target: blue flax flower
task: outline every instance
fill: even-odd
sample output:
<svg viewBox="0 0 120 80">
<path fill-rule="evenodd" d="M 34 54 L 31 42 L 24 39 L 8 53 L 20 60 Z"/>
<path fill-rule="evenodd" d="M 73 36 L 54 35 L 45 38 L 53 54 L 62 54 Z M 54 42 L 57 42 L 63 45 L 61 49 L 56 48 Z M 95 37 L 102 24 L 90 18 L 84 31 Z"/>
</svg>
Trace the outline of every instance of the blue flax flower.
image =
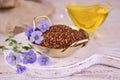
<svg viewBox="0 0 120 80">
<path fill-rule="evenodd" d="M 38 58 L 38 62 L 41 66 L 45 66 L 49 64 L 50 62 L 50 58 L 44 54 L 43 54 Z"/>
<path fill-rule="evenodd" d="M 44 38 L 42 35 L 42 32 L 38 31 L 33 31 L 31 34 L 30 38 L 30 42 L 35 42 L 36 44 L 40 44 Z"/>
<path fill-rule="evenodd" d="M 11 52 L 7 57 L 6 55 L 6 59 L 8 63 L 12 65 L 17 65 L 15 64 L 20 63 L 21 59 L 20 61 L 20 55 L 19 54 L 15 52 Z"/>
<path fill-rule="evenodd" d="M 32 32 L 34 31 L 34 27 L 28 27 L 26 31 L 25 30 L 25 35 L 28 37 L 30 37 Z"/>
<path fill-rule="evenodd" d="M 20 74 L 24 72 L 26 69 L 26 67 L 25 66 L 17 65 L 17 69 L 16 73 Z"/>
<path fill-rule="evenodd" d="M 50 23 L 48 21 L 45 21 L 41 22 L 38 26 L 38 28 L 42 31 L 40 32 L 45 32 L 50 29 Z"/>
<path fill-rule="evenodd" d="M 22 57 L 23 55 L 23 63 L 26 64 L 30 63 L 31 64 L 35 62 L 37 57 L 33 50 L 29 50 L 28 52 L 23 52 Z"/>
</svg>

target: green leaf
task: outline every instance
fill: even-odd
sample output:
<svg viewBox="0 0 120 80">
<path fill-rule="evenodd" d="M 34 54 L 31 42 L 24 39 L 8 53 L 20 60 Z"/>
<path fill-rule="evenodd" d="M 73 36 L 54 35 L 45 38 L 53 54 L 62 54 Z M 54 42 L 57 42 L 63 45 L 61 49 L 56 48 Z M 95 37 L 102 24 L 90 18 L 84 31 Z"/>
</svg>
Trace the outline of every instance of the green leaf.
<svg viewBox="0 0 120 80">
<path fill-rule="evenodd" d="M 9 42 L 8 44 L 9 46 L 13 46 L 13 42 Z"/>
<path fill-rule="evenodd" d="M 23 43 L 18 43 L 20 45 Z"/>
<path fill-rule="evenodd" d="M 0 49 L 4 48 L 6 46 L 0 46 Z"/>
<path fill-rule="evenodd" d="M 17 48 L 19 47 L 13 47 L 12 51 L 13 50 L 15 52 L 22 53 L 22 51 Z"/>
<path fill-rule="evenodd" d="M 17 52 L 22 54 L 22 51 L 19 51 Z"/>
<path fill-rule="evenodd" d="M 5 50 L 9 50 L 4 46 L 0 46 L 0 49 Z"/>
<path fill-rule="evenodd" d="M 34 47 L 30 44 L 28 44 L 31 49 L 34 49 Z"/>
<path fill-rule="evenodd" d="M 12 39 L 13 37 L 14 36 L 9 36 L 9 37 L 4 40 L 7 41 L 8 41 Z"/>
<path fill-rule="evenodd" d="M 15 44 L 17 44 L 17 41 L 13 39 L 11 39 L 11 43 L 12 42 Z"/>
<path fill-rule="evenodd" d="M 35 51 L 39 54 L 41 55 L 43 54 L 39 51 Z"/>
<path fill-rule="evenodd" d="M 10 39 L 8 43 L 9 46 L 13 46 L 14 47 L 18 45 L 17 41 L 13 39 Z"/>
<path fill-rule="evenodd" d="M 15 52 L 18 52 L 18 50 L 13 48 L 12 50 Z"/>
<path fill-rule="evenodd" d="M 17 47 L 18 48 L 16 45 L 15 48 L 14 46 L 12 50 L 16 52 L 18 51 Z"/>
<path fill-rule="evenodd" d="M 9 41 L 8 37 L 6 40 L 5 38 L 5 41 Z"/>
<path fill-rule="evenodd" d="M 31 49 L 31 48 L 27 46 L 25 46 L 21 47 L 25 50 L 27 50 Z"/>
</svg>

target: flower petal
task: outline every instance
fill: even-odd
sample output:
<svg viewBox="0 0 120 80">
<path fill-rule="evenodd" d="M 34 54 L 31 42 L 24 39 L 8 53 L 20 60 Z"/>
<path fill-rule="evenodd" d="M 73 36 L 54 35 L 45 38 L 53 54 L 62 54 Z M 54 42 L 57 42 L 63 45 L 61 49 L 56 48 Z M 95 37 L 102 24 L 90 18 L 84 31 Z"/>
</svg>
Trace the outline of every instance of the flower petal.
<svg viewBox="0 0 120 80">
<path fill-rule="evenodd" d="M 23 64 L 27 64 L 28 62 L 29 61 L 25 58 L 23 58 Z"/>
<path fill-rule="evenodd" d="M 31 36 L 30 38 L 30 42 L 34 42 L 35 41 L 34 37 Z"/>
<path fill-rule="evenodd" d="M 25 34 L 28 38 L 34 30 L 34 27 L 31 26 L 30 28 L 29 26 L 25 32 Z"/>
<path fill-rule="evenodd" d="M 45 66 L 49 64 L 50 62 L 50 61 L 49 57 L 43 54 L 38 58 L 38 62 L 41 66 Z M 45 59 L 47 61 L 42 60 Z"/>
<path fill-rule="evenodd" d="M 27 54 L 27 52 L 23 52 L 22 55 L 22 57 L 25 57 Z"/>
<path fill-rule="evenodd" d="M 6 57 L 7 62 L 12 65 L 17 65 L 15 64 L 20 63 L 21 59 L 20 61 L 20 55 L 17 53 L 13 53 L 15 52 L 11 53 L 7 56 Z"/>
<path fill-rule="evenodd" d="M 31 64 L 35 62 L 37 58 L 36 55 L 33 50 L 29 50 L 29 51 L 24 53 L 27 54 L 23 56 L 23 63 L 26 64 L 30 63 Z M 29 58 L 26 57 L 29 56 Z"/>
<path fill-rule="evenodd" d="M 36 31 L 36 34 L 40 36 L 42 35 L 42 32 L 38 31 Z"/>
<path fill-rule="evenodd" d="M 49 30 L 50 26 L 50 23 L 47 21 L 42 21 L 39 25 L 39 27 L 38 28 L 42 31 L 40 32 L 44 32 L 48 30 Z"/>
<path fill-rule="evenodd" d="M 17 65 L 17 69 L 16 73 L 20 74 L 24 72 L 26 69 L 26 67 L 24 66 L 19 65 L 18 67 Z"/>
<path fill-rule="evenodd" d="M 11 65 L 15 65 L 15 61 L 11 59 L 13 58 L 8 56 L 6 58 L 7 62 Z"/>
<path fill-rule="evenodd" d="M 37 40 L 35 42 L 36 44 L 40 44 L 44 39 L 44 37 L 42 36 Z"/>
<path fill-rule="evenodd" d="M 32 56 L 30 55 L 34 54 L 34 51 L 33 50 L 30 50 L 26 53 L 28 53 L 28 55 Z"/>
</svg>

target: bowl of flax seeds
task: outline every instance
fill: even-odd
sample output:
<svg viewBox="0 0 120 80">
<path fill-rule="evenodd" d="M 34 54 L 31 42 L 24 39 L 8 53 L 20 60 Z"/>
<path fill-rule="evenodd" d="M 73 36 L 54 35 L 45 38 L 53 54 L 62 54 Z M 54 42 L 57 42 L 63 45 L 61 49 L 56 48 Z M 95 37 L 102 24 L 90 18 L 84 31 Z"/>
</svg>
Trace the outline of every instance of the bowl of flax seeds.
<svg viewBox="0 0 120 80">
<path fill-rule="evenodd" d="M 89 37 L 88 33 L 83 30 L 79 29 L 81 30 L 74 29 L 69 26 L 65 25 L 58 24 L 56 25 L 51 25 L 49 30 L 43 33 L 44 39 L 40 44 L 34 44 L 33 43 L 34 47 L 47 54 L 48 56 L 56 58 L 62 57 L 66 57 L 72 54 L 73 52 L 74 54 L 74 51 L 78 49 L 86 46 L 88 42 L 89 41 L 78 44 L 76 44 L 72 46 L 70 45 L 81 40 L 88 39 L 89 39 Z"/>
</svg>

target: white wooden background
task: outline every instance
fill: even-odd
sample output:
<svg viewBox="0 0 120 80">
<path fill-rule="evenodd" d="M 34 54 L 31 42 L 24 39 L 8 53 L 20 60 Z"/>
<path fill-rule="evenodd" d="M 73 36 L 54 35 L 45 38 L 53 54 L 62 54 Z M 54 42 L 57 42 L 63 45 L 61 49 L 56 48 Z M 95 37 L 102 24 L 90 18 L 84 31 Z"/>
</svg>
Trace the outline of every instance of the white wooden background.
<svg viewBox="0 0 120 80">
<path fill-rule="evenodd" d="M 52 79 L 43 79 L 39 77 L 37 77 L 25 76 L 24 74 L 20 75 L 16 74 L 14 70 L 9 67 L 5 62 L 3 58 L 4 58 L 2 51 L 0 51 L 0 80 L 28 80 L 26 79 L 31 80 L 120 80 L 120 69 L 114 68 L 108 66 L 102 65 L 96 65 L 91 67 L 84 72 L 75 74 L 67 77 L 56 78 Z M 108 17 L 104 23 L 100 28 L 101 29 L 99 29 L 102 34 L 106 36 L 103 36 L 98 40 L 95 41 L 99 43 L 99 46 L 101 46 L 113 48 L 120 48 L 120 0 L 109 0 L 115 5 L 115 9 L 112 11 L 110 13 Z M 53 0 L 47 0 L 49 1 L 56 6 L 60 7 L 60 5 L 61 7 L 63 2 L 64 4 L 64 0 L 57 0 L 59 1 Z M 6 36 L 5 36 L 1 34 L 0 35 L 0 44 L 4 44 L 4 42 L 3 41 Z M 56 22 L 58 21 L 59 23 L 59 17 L 55 17 L 58 15 L 54 15 L 52 19 L 52 21 L 56 21 Z M 61 5 L 58 4 L 61 3 Z M 120 63 L 120 62 L 118 63 L 119 65 Z M 110 54 L 112 54 L 111 52 Z M 113 55 L 115 55 L 114 53 Z M 118 57 L 120 57 L 119 55 Z"/>
</svg>

